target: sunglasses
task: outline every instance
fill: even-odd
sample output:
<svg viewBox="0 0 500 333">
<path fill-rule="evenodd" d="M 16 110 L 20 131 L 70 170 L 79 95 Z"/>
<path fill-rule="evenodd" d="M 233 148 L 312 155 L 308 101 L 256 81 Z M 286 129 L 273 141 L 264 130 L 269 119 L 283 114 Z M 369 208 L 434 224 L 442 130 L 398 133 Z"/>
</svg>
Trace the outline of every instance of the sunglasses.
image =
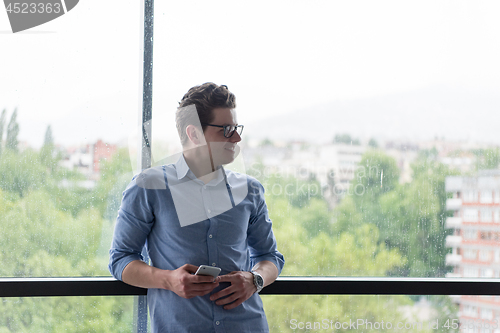
<svg viewBox="0 0 500 333">
<path fill-rule="evenodd" d="M 244 126 L 242 125 L 217 125 L 205 123 L 202 123 L 202 125 L 216 127 L 223 128 L 224 130 L 224 137 L 229 138 L 233 136 L 236 131 L 240 136 L 241 136 Z"/>
</svg>

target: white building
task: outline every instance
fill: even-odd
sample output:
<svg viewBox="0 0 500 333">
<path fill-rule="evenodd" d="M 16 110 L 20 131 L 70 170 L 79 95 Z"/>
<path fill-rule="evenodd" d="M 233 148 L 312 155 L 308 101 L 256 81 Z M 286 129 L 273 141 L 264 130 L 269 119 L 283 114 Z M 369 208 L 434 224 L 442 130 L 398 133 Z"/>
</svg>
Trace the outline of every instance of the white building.
<svg viewBox="0 0 500 333">
<path fill-rule="evenodd" d="M 453 217 L 447 218 L 446 227 L 454 229 L 454 234 L 446 237 L 446 246 L 452 248 L 452 253 L 446 256 L 446 263 L 454 267 L 454 272 L 447 275 L 451 277 L 486 278 L 500 278 L 500 170 L 485 170 L 479 172 L 476 177 L 467 177 L 455 176 L 446 178 L 446 191 L 452 193 L 452 197 L 446 201 L 447 210 L 453 211 Z M 461 296 L 459 300 L 460 306 L 460 322 L 468 322 L 474 320 L 479 320 L 493 324 L 493 319 L 500 319 L 500 297 Z M 479 329 L 478 333 L 497 333 L 492 330 L 487 331 Z"/>
</svg>

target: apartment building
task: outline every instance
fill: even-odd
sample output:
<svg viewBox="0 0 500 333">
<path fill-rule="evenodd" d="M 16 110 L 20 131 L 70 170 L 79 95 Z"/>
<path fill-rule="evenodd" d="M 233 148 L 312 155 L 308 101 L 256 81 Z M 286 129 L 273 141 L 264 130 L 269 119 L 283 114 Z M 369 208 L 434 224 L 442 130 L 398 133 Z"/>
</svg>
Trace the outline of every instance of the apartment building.
<svg viewBox="0 0 500 333">
<path fill-rule="evenodd" d="M 80 186 L 88 188 L 93 188 L 97 179 L 99 178 L 101 169 L 101 164 L 106 160 L 111 158 L 118 148 L 116 144 L 110 144 L 106 143 L 101 140 L 97 140 L 95 143 L 74 147 L 63 148 L 64 158 L 60 161 L 60 165 L 71 170 L 76 170 L 83 174 L 87 177 L 87 180 L 80 182 Z"/>
<path fill-rule="evenodd" d="M 446 246 L 451 248 L 452 252 L 446 256 L 446 263 L 454 267 L 454 271 L 448 274 L 448 277 L 481 278 L 500 278 L 500 170 L 482 170 L 474 177 L 465 177 L 459 176 L 447 177 L 445 185 L 446 191 L 452 194 L 452 198 L 447 200 L 447 209 L 453 211 L 453 216 L 446 219 L 446 227 L 454 229 L 454 233 L 446 238 Z M 500 320 L 500 297 L 460 296 L 459 300 L 460 306 L 459 316 L 461 323 L 479 321 L 487 325 L 480 325 L 473 331 L 480 333 L 496 333 L 500 332 L 498 328 Z"/>
</svg>

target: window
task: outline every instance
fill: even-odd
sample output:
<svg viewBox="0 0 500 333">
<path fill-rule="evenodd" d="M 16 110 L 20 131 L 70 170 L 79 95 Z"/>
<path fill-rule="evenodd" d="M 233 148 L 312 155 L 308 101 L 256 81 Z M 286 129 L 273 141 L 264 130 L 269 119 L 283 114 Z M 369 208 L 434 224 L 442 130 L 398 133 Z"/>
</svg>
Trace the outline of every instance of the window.
<svg viewBox="0 0 500 333">
<path fill-rule="evenodd" d="M 8 251 L 11 264 L 2 266 L 0 276 L 7 277 L 83 276 L 108 275 L 107 260 L 111 234 L 122 191 L 132 173 L 132 164 L 129 155 L 129 140 L 135 128 L 140 97 L 138 85 L 142 43 L 140 29 L 141 16 L 136 7 L 129 9 L 124 2 L 109 1 L 98 11 L 93 10 L 93 4 L 80 3 L 67 15 L 34 29 L 35 33 L 15 34 L 4 39 L 2 48 L 17 51 L 4 53 L 2 62 L 10 65 L 4 66 L 0 86 L 2 118 L 0 148 L 0 220 L 4 241 L 0 243 L 0 251 Z M 127 10 L 112 19 L 106 14 L 119 4 L 126 6 Z M 80 29 L 86 22 L 101 22 L 86 29 Z M 106 26 L 107 33 L 103 33 L 101 24 Z M 35 53 L 38 61 L 32 61 Z"/>
<path fill-rule="evenodd" d="M 494 188 L 491 200 L 472 179 L 477 179 L 480 172 L 497 168 L 497 130 L 499 59 L 500 27 L 495 3 L 465 4 L 427 2 L 415 4 L 385 1 L 343 2 L 218 2 L 156 2 L 155 11 L 153 119 L 152 123 L 153 163 L 158 163 L 181 150 L 173 120 L 177 103 L 188 87 L 208 81 L 227 85 L 237 96 L 239 121 L 246 126 L 240 159 L 230 168 L 253 175 L 270 190 L 292 184 L 293 192 L 267 191 L 266 198 L 278 243 L 288 262 L 282 275 L 344 276 L 445 276 L 452 273 L 473 277 L 490 275 L 489 271 L 446 265 L 447 252 L 461 253 L 460 242 L 452 242 L 454 249 L 445 247 L 446 236 L 460 235 L 460 230 L 445 229 L 445 218 L 460 215 L 464 223 L 479 222 L 480 212 L 470 204 L 482 199 L 500 203 L 500 190 Z M 142 61 L 139 7 L 132 2 L 109 1 L 96 11 L 92 4 L 80 3 L 71 14 L 40 27 L 42 33 L 17 35 L 3 43 L 4 54 L 7 73 L 0 80 L 0 91 L 6 112 L 1 130 L 13 124 L 0 138 L 2 151 L 0 188 L 0 221 L 7 232 L 0 242 L 1 250 L 18 255 L 0 270 L 1 276 L 40 276 L 107 275 L 107 251 L 122 189 L 130 180 L 136 165 L 138 140 L 136 120 L 141 97 L 137 87 L 141 80 L 138 70 Z M 462 176 L 459 188 L 446 190 L 446 178 Z M 477 230 L 465 231 L 464 239 L 480 241 Z M 453 209 L 446 208 L 451 193 L 463 193 L 463 200 L 449 201 Z M 18 150 L 8 151 L 16 132 L 19 123 Z M 113 16 L 118 5 L 125 12 Z M 492 219 L 499 223 L 497 207 Z M 39 59 L 31 62 L 34 51 Z"/>
<path fill-rule="evenodd" d="M 479 277 L 478 270 L 477 268 L 465 267 L 463 270 L 463 277 L 469 277 L 473 278 L 475 277 Z"/>
<path fill-rule="evenodd" d="M 464 234 L 464 239 L 471 240 L 473 240 L 477 238 L 477 230 L 473 229 L 465 229 Z"/>
<path fill-rule="evenodd" d="M 482 319 L 493 320 L 493 311 L 490 309 L 484 309 L 484 307 L 481 311 L 481 313 L 480 318 Z"/>
<path fill-rule="evenodd" d="M 466 249 L 465 251 L 464 249 L 464 257 L 465 259 L 474 260 L 477 258 L 477 251 L 475 250 Z"/>
<path fill-rule="evenodd" d="M 469 305 L 467 305 L 463 307 L 463 311 L 465 316 L 472 317 L 476 317 L 478 316 L 478 312 L 477 307 Z"/>
<path fill-rule="evenodd" d="M 5 34 L 10 28 L 6 13 L 1 8 L 0 25 L 2 32 L 2 67 L 0 80 L 0 218 L 2 233 L 0 244 L 0 255 L 2 262 L 0 277 L 85 277 L 110 276 L 107 266 L 112 230 L 122 191 L 131 178 L 133 165 L 129 156 L 129 140 L 135 129 L 141 98 L 138 88 L 141 77 L 138 70 L 142 57 L 141 16 L 137 2 L 111 0 L 104 3 L 80 2 L 67 14 L 30 30 L 14 34 Z M 4 305 L 0 310 L 0 331 L 46 332 L 67 331 L 102 331 L 105 326 L 121 333 L 132 327 L 134 297 L 63 297 L 47 298 L 4 299 Z M 118 7 L 121 14 L 112 15 Z M 135 150 L 136 144 L 131 144 L 130 150 Z"/>
<path fill-rule="evenodd" d="M 480 250 L 479 253 L 479 260 L 482 261 L 489 261 L 491 258 L 491 252 L 487 250 Z"/>
<path fill-rule="evenodd" d="M 467 222 L 478 222 L 478 211 L 477 209 L 473 209 L 468 208 L 464 209 L 464 221 Z"/>
<path fill-rule="evenodd" d="M 477 191 L 469 190 L 464 192 L 464 202 L 477 202 L 478 198 L 478 193 Z"/>
<path fill-rule="evenodd" d="M 482 190 L 481 193 L 481 197 L 480 202 L 483 203 L 492 203 L 493 201 L 493 192 L 490 190 Z"/>
<path fill-rule="evenodd" d="M 482 210 L 481 208 L 481 222 L 492 222 L 493 220 L 493 215 L 492 210 L 487 208 L 483 208 Z"/>
<path fill-rule="evenodd" d="M 491 269 L 487 268 L 483 268 L 482 270 L 481 268 L 481 276 L 479 277 L 486 278 L 493 278 L 494 276 L 494 271 Z"/>
</svg>

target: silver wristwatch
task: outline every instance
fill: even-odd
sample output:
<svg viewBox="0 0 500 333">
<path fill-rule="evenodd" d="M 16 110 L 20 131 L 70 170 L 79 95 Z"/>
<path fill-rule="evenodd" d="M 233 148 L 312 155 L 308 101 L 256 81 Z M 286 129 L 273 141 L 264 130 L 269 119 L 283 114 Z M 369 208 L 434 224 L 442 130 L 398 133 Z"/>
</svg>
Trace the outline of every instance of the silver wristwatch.
<svg viewBox="0 0 500 333">
<path fill-rule="evenodd" d="M 251 271 L 252 275 L 253 273 L 253 279 L 255 287 L 256 285 L 257 291 L 255 292 L 259 293 L 262 290 L 264 286 L 264 282 L 263 278 L 260 274 L 255 271 Z"/>
</svg>

